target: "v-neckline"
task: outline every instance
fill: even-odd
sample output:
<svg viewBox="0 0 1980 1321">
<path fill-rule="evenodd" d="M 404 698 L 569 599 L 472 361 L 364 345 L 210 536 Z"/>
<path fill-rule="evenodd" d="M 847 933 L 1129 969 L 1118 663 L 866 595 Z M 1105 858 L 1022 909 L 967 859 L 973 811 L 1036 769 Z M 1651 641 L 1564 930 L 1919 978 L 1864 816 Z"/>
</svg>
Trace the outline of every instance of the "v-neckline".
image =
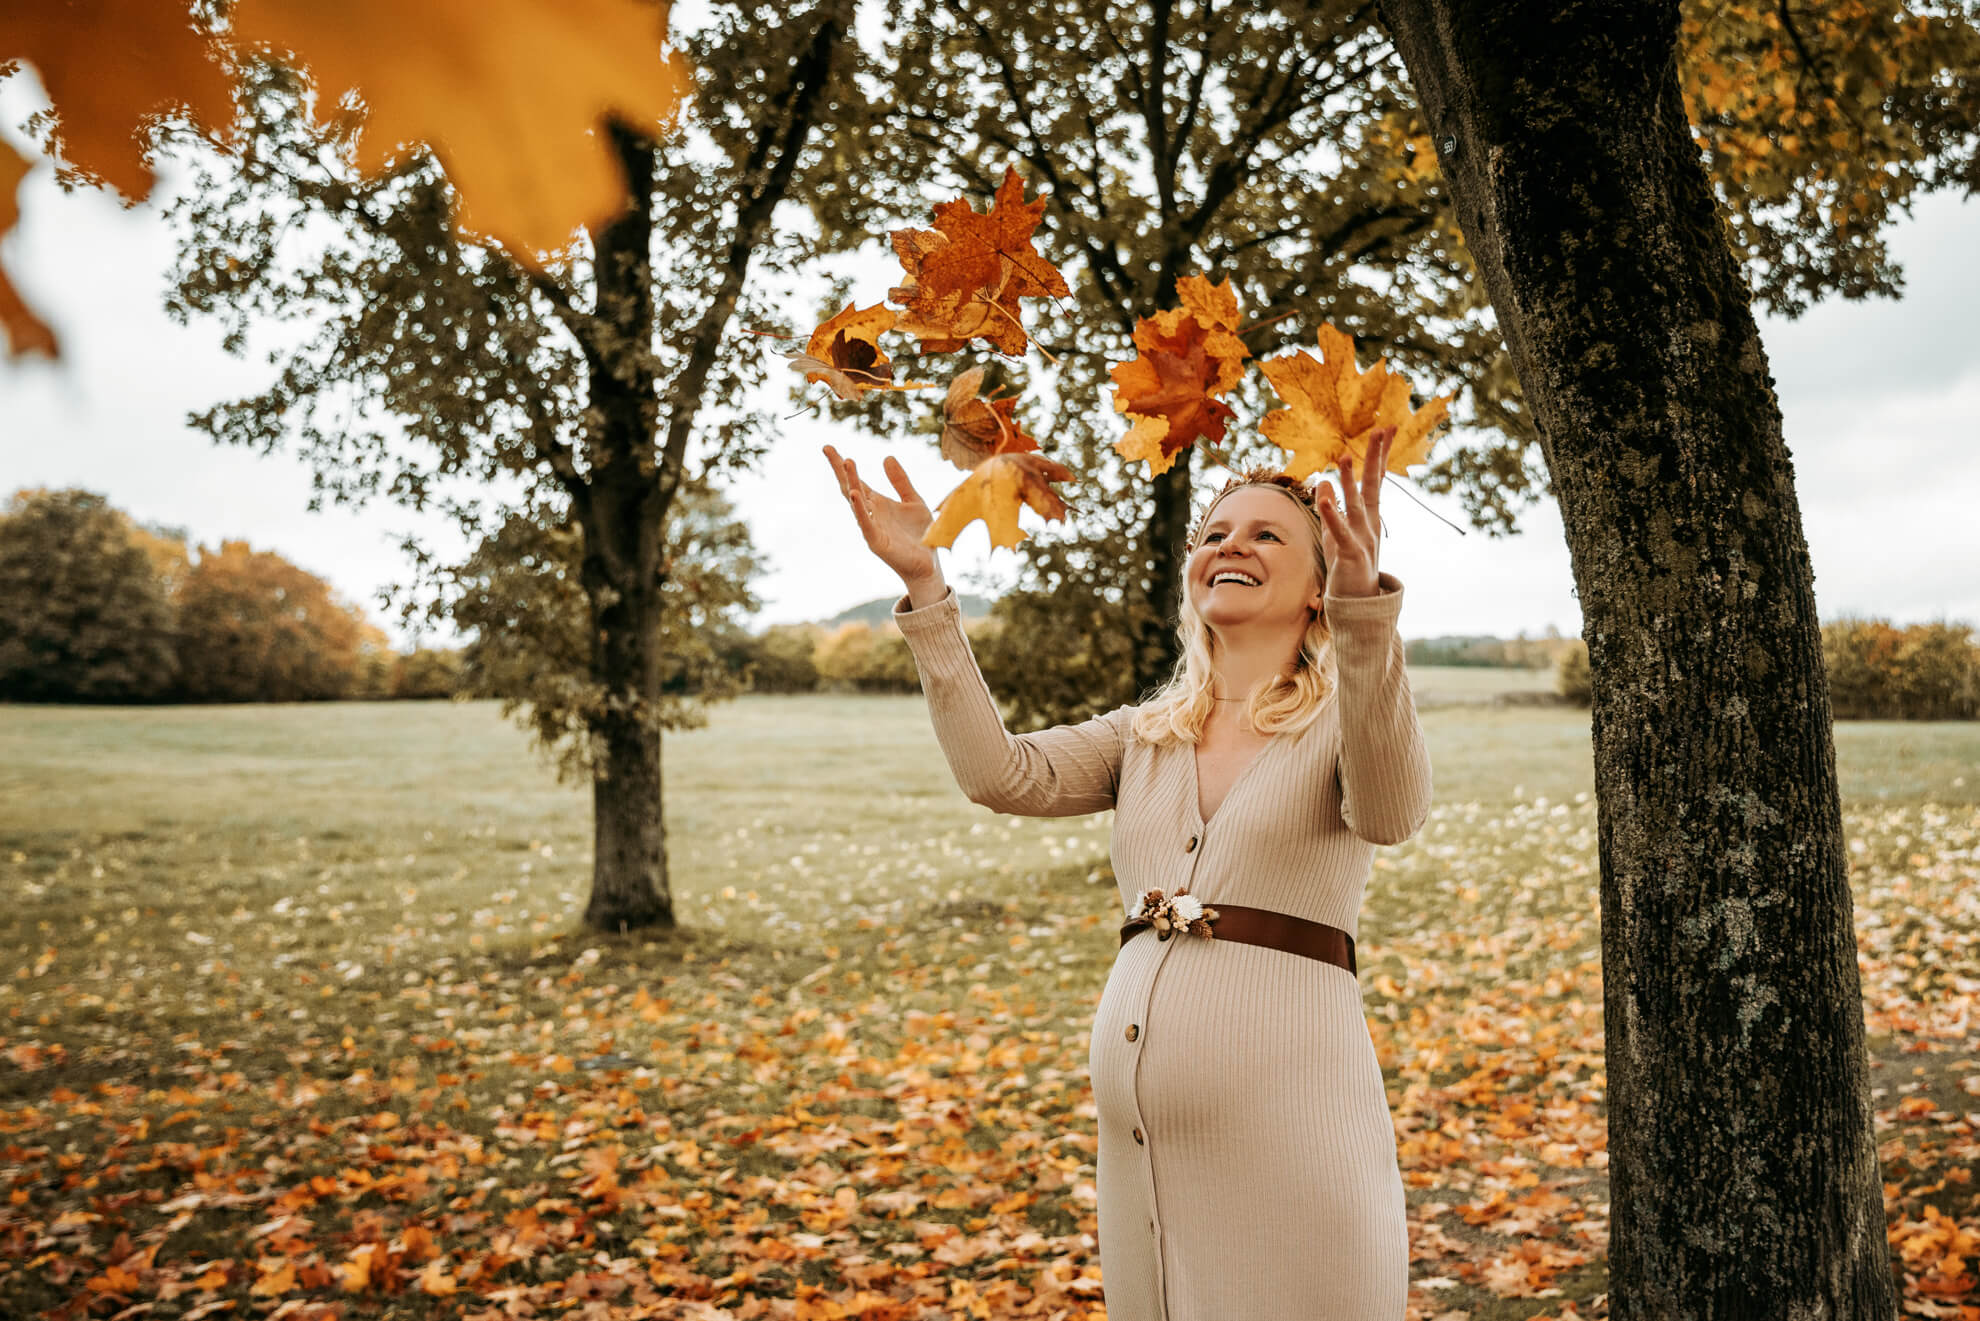
<svg viewBox="0 0 1980 1321">
<path fill-rule="evenodd" d="M 1223 811 L 1237 791 L 1246 781 L 1254 769 L 1280 737 L 1277 733 L 1269 736 L 1228 785 L 1217 806 L 1207 818 L 1202 815 L 1200 773 L 1197 757 L 1200 744 L 1187 744 L 1190 773 L 1189 804 L 1199 828 L 1206 828 L 1212 819 Z"/>
</svg>

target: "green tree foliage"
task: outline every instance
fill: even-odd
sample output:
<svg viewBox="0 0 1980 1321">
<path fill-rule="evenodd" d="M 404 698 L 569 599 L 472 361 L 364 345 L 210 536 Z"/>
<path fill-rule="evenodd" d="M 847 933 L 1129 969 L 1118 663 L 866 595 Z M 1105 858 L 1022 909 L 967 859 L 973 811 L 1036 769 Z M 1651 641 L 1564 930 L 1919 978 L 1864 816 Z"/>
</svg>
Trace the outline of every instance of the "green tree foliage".
<svg viewBox="0 0 1980 1321">
<path fill-rule="evenodd" d="M 131 521 L 94 492 L 72 490 L 18 490 L 0 511 L 0 700 L 31 702 L 124 702 L 154 700 L 169 694 L 176 679 L 175 612 L 166 587 L 146 550 L 134 541 Z"/>
<path fill-rule="evenodd" d="M 271 551 L 254 551 L 245 540 L 225 540 L 217 550 L 202 550 L 179 594 L 181 697 L 197 702 L 315 701 L 352 697 L 360 681 L 361 653 L 368 627 L 360 608 L 339 599 L 326 582 Z"/>
<path fill-rule="evenodd" d="M 432 618 L 447 618 L 472 637 L 460 654 L 458 684 L 466 696 L 500 699 L 504 715 L 518 717 L 566 780 L 590 777 L 601 754 L 593 737 L 603 710 L 619 697 L 612 686 L 596 680 L 588 601 L 582 582 L 582 534 L 568 523 L 551 523 L 541 512 L 515 511 L 463 561 L 443 571 L 444 591 L 429 607 Z M 661 672 L 656 691 L 660 717 L 671 729 L 706 725 L 705 701 L 734 694 L 741 687 L 715 645 L 735 613 L 757 607 L 749 585 L 761 568 L 747 529 L 721 491 L 699 487 L 684 490 L 670 509 L 657 588 L 662 605 L 655 653 Z"/>
<path fill-rule="evenodd" d="M 464 658 L 460 648 L 418 648 L 398 658 L 389 695 L 394 699 L 413 700 L 451 699 L 464 694 Z"/>
<path fill-rule="evenodd" d="M 1111 451 L 1125 427 L 1112 412 L 1106 368 L 1127 358 L 1134 319 L 1172 303 L 1175 277 L 1196 272 L 1233 279 L 1249 318 L 1286 318 L 1245 336 L 1255 356 L 1311 341 L 1319 321 L 1331 321 L 1388 358 L 1424 391 L 1457 388 L 1453 427 L 1419 485 L 1460 499 L 1472 524 L 1495 535 L 1514 531 L 1518 510 L 1551 490 L 1540 448 L 1400 63 L 1369 4 L 1125 7 L 1093 0 L 1014 8 L 981 0 L 907 0 L 888 19 L 861 157 L 846 162 L 865 185 L 813 198 L 832 243 L 853 246 L 898 225 L 924 225 L 929 197 L 965 192 L 981 206 L 1010 162 L 1050 199 L 1039 246 L 1064 268 L 1075 296 L 1036 320 L 1040 341 L 1061 364 L 1035 373 L 1033 430 L 1083 478 L 1068 494 L 1079 512 L 1025 540 L 1013 609 L 1056 626 L 1021 630 L 1011 643 L 1042 648 L 1035 670 L 1049 675 L 1082 650 L 1117 661 L 1114 642 L 1067 640 L 1067 627 L 1128 635 L 1130 664 L 1048 681 L 1066 700 L 1036 703 L 1042 721 L 1134 700 L 1172 666 L 1178 558 L 1187 532 L 1194 453 L 1150 481 Z M 1685 81 L 1720 198 L 1733 215 L 1736 244 L 1763 303 L 1790 313 L 1815 296 L 1893 291 L 1897 278 L 1878 235 L 1907 197 L 1974 178 L 1976 23 L 1958 1 L 1855 0 L 1815 7 L 1694 0 L 1685 6 Z M 1236 460 L 1282 462 L 1282 453 L 1249 432 L 1269 405 L 1255 378 L 1237 398 Z M 937 425 L 921 402 L 861 408 L 873 424 L 895 428 L 910 409 L 924 431 Z"/>
<path fill-rule="evenodd" d="M 778 300 L 811 249 L 775 215 L 803 176 L 856 191 L 858 178 L 820 150 L 854 67 L 849 4 L 831 0 L 795 9 L 720 2 L 677 41 L 695 71 L 694 110 L 683 130 L 657 142 L 618 124 L 606 125 L 636 204 L 541 271 L 524 270 L 499 248 L 463 240 L 448 222 L 455 196 L 430 157 L 412 156 L 391 176 L 364 180 L 349 168 L 348 135 L 325 138 L 306 122 L 295 77 L 274 65 L 246 69 L 237 156 L 211 161 L 177 215 L 185 231 L 170 309 L 220 318 L 235 348 L 265 319 L 293 319 L 311 330 L 263 393 L 210 409 L 195 420 L 221 442 L 264 449 L 292 445 L 311 463 L 328 498 L 356 502 L 380 495 L 454 515 L 474 546 L 532 548 L 562 562 L 575 553 L 585 648 L 572 645 L 568 598 L 529 617 L 529 639 L 555 669 L 529 679 L 531 728 L 561 745 L 581 718 L 593 777 L 594 875 L 586 922 L 607 929 L 672 922 L 661 801 L 661 733 L 687 719 L 694 699 L 668 692 L 667 578 L 676 568 L 663 534 L 677 496 L 759 458 L 769 439 L 759 416 L 736 405 L 766 374 L 762 341 L 733 333 L 733 325 L 776 325 Z M 577 537 L 576 547 L 543 545 L 512 526 L 515 514 Z M 850 135 L 831 150 L 857 151 Z"/>
<path fill-rule="evenodd" d="M 772 625 L 755 639 L 747 660 L 747 680 L 752 691 L 762 693 L 797 693 L 816 691 L 821 678 L 814 657 L 822 635 L 820 629 L 808 624 Z"/>
<path fill-rule="evenodd" d="M 1592 689 L 1588 648 L 1584 641 L 1576 639 L 1558 656 L 1555 667 L 1555 691 L 1572 703 L 1583 706 L 1592 706 Z"/>
</svg>

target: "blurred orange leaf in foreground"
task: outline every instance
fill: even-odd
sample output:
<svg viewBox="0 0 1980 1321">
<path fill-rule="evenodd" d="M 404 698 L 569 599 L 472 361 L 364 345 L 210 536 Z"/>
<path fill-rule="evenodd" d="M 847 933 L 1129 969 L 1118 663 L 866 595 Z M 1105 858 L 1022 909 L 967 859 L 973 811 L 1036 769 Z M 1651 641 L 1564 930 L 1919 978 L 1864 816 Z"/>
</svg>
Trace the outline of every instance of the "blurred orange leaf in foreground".
<svg viewBox="0 0 1980 1321">
<path fill-rule="evenodd" d="M 461 228 L 493 239 L 533 267 L 581 226 L 603 224 L 624 209 L 628 193 L 610 139 L 598 130 L 608 115 L 641 127 L 664 128 L 684 101 L 690 84 L 684 63 L 664 48 L 668 5 L 629 0 L 436 0 L 415 7 L 371 0 L 324 6 L 305 0 L 238 0 L 219 39 L 195 23 L 184 0 L 71 0 L 61 4 L 9 4 L 0 38 L 0 65 L 18 60 L 34 67 L 54 109 L 53 146 L 75 169 L 135 201 L 148 196 L 154 176 L 146 155 L 145 125 L 158 114 L 182 110 L 223 143 L 233 115 L 222 43 L 267 48 L 306 68 L 316 82 L 318 116 L 336 116 L 347 100 L 362 104 L 366 116 L 355 143 L 355 165 L 369 174 L 387 168 L 415 144 L 429 145 L 457 188 Z M 11 356 L 57 353 L 56 339 L 0 271 L 0 317 Z M 17 189 L 29 163 L 0 142 L 0 238 L 18 218 Z"/>
</svg>

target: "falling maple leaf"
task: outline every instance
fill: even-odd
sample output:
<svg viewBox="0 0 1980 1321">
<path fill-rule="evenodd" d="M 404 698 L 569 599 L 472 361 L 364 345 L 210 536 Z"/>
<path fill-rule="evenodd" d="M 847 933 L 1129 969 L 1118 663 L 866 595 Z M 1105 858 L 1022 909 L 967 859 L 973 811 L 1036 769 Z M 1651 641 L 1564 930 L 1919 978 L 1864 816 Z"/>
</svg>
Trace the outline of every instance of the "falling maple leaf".
<svg viewBox="0 0 1980 1321">
<path fill-rule="evenodd" d="M 964 471 L 972 471 L 993 454 L 1039 450 L 1035 439 L 1022 431 L 1014 416 L 1016 397 L 986 398 L 978 396 L 985 370 L 979 366 L 959 374 L 950 386 L 944 405 L 944 425 L 939 442 L 942 455 Z"/>
<path fill-rule="evenodd" d="M 926 388 L 930 382 L 894 383 L 891 364 L 876 342 L 878 335 L 894 326 L 897 314 L 881 305 L 859 310 L 850 302 L 844 309 L 815 329 L 802 353 L 789 355 L 790 368 L 804 373 L 807 382 L 822 381 L 842 400 L 852 400 L 871 390 L 901 390 Z"/>
<path fill-rule="evenodd" d="M 929 293 L 937 296 L 995 286 L 1007 286 L 1019 296 L 1067 296 L 1071 292 L 1059 271 L 1032 248 L 1032 237 L 1046 206 L 1042 196 L 1027 203 L 1023 197 L 1023 185 L 1013 166 L 1008 168 L 987 212 L 978 214 L 966 199 L 957 199 L 935 206 L 935 226 L 949 242 L 926 259 L 918 276 Z"/>
<path fill-rule="evenodd" d="M 1021 354 L 1029 341 L 1019 315 L 1019 298 L 1069 296 L 1070 290 L 1061 273 L 1032 247 L 1032 238 L 1045 206 L 1043 197 L 1024 202 L 1022 180 L 1009 166 L 988 212 L 978 214 L 966 200 L 956 199 L 935 207 L 935 230 L 893 230 L 889 236 L 906 273 L 903 284 L 891 290 L 888 298 L 906 309 L 899 328 L 918 337 L 924 352 L 953 352 L 979 336 L 1005 355 Z"/>
<path fill-rule="evenodd" d="M 671 120 L 690 89 L 684 62 L 665 47 L 667 7 L 628 0 L 504 0 L 406 5 L 396 0 L 348 0 L 330 7 L 313 0 L 238 0 L 230 15 L 236 41 L 291 53 L 313 76 L 319 115 L 329 117 L 347 97 L 362 101 L 366 114 L 355 144 L 355 164 L 367 174 L 379 173 L 417 142 L 429 145 L 459 192 L 461 227 L 494 238 L 527 264 L 567 243 L 578 226 L 603 222 L 624 210 L 628 188 L 604 123 L 608 113 L 631 125 L 657 128 Z"/>
<path fill-rule="evenodd" d="M 920 268 L 929 254 L 939 251 L 949 243 L 945 236 L 934 230 L 899 230 L 890 236 L 906 273 L 903 283 L 889 290 L 888 300 L 905 308 L 896 329 L 916 336 L 924 353 L 958 352 L 978 337 L 986 340 L 994 350 L 1009 356 L 1022 355 L 1030 340 L 1022 325 L 1018 296 L 1003 279 L 981 289 L 937 295 L 925 291 L 919 283 Z"/>
<path fill-rule="evenodd" d="M 9 4 L 0 36 L 0 65 L 16 58 L 34 66 L 54 112 L 50 141 L 65 161 L 90 180 L 111 186 L 132 202 L 145 199 L 155 176 L 146 158 L 143 125 L 157 115 L 182 107 L 206 125 L 224 129 L 232 120 L 230 81 L 213 54 L 212 35 L 193 23 L 186 0 L 66 0 L 62 3 Z"/>
<path fill-rule="evenodd" d="M 983 520 L 993 546 L 1012 548 L 1026 535 L 1018 525 L 1019 506 L 1026 505 L 1049 520 L 1062 520 L 1069 508 L 1049 483 L 1073 479 L 1073 471 L 1061 464 L 1038 453 L 998 453 L 982 462 L 938 505 L 935 518 L 921 540 L 925 546 L 951 548 L 956 537 L 969 522 Z"/>
<path fill-rule="evenodd" d="M 52 329 L 32 312 L 9 279 L 4 268 L 0 266 L 0 324 L 5 330 L 10 354 L 18 357 L 35 351 L 49 357 L 58 356 L 58 345 Z M 18 189 L 28 172 L 31 164 L 4 141 L 0 139 L 0 237 L 4 237 L 19 219 Z"/>
<path fill-rule="evenodd" d="M 1318 335 L 1320 361 L 1301 350 L 1260 363 L 1261 370 L 1288 406 L 1268 413 L 1260 424 L 1266 438 L 1291 454 L 1285 473 L 1299 479 L 1338 465 L 1342 456 L 1363 460 L 1371 434 L 1381 427 L 1395 427 L 1385 468 L 1398 474 L 1428 458 L 1430 432 L 1445 420 L 1453 394 L 1442 395 L 1412 412 L 1408 382 L 1379 359 L 1366 372 L 1357 368 L 1352 338 L 1329 324 L 1321 325 Z"/>
<path fill-rule="evenodd" d="M 1139 356 L 1109 370 L 1115 385 L 1115 408 L 1134 420 L 1130 432 L 1113 446 L 1129 462 L 1146 460 L 1150 478 L 1167 470 L 1180 452 L 1199 439 L 1222 440 L 1234 411 L 1217 399 L 1241 380 L 1248 351 L 1235 334 L 1240 316 L 1230 280 L 1214 286 L 1205 276 L 1179 278 L 1176 287 L 1180 305 L 1137 320 L 1133 337 Z"/>
<path fill-rule="evenodd" d="M 183 112 L 225 146 L 233 121 L 232 84 L 223 60 L 263 46 L 308 69 L 317 86 L 313 104 L 325 119 L 361 104 L 365 117 L 354 144 L 354 163 L 366 173 L 384 169 L 415 143 L 430 146 L 456 188 L 460 228 L 495 239 L 528 266 L 565 244 L 579 226 L 601 224 L 623 211 L 630 198 L 618 157 L 602 128 L 607 116 L 657 131 L 671 122 L 690 90 L 685 64 L 665 46 L 667 5 L 628 0 L 439 0 L 412 6 L 377 0 L 326 6 L 307 0 L 237 0 L 218 35 L 193 22 L 186 0 L 64 0 L 60 3 L 8 5 L 0 35 L 0 69 L 19 60 L 34 66 L 51 105 L 50 144 L 79 175 L 140 202 L 150 194 L 155 175 L 146 156 L 146 124 L 163 113 Z M 57 352 L 54 339 L 0 270 L 0 316 L 12 354 Z M 0 143 L 0 239 L 16 220 L 14 189 L 26 167 L 17 154 Z"/>
</svg>

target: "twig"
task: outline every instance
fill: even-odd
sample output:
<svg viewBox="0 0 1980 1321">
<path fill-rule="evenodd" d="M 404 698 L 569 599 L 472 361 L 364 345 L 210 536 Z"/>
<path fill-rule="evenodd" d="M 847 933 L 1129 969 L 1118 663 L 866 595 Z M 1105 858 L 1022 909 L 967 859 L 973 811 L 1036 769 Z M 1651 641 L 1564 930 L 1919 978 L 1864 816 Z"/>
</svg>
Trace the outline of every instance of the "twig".
<svg viewBox="0 0 1980 1321">
<path fill-rule="evenodd" d="M 1299 310 L 1295 309 L 1271 318 L 1254 322 L 1250 325 L 1244 327 L 1235 332 L 1240 335 L 1247 334 L 1254 330 L 1268 326 L 1292 317 L 1298 314 Z"/>
<path fill-rule="evenodd" d="M 986 300 L 984 305 L 1002 315 L 1020 330 L 1029 345 L 1036 347 L 1049 363 L 1055 367 L 1061 365 L 1058 359 L 1024 329 L 1021 322 L 995 302 Z"/>
</svg>

